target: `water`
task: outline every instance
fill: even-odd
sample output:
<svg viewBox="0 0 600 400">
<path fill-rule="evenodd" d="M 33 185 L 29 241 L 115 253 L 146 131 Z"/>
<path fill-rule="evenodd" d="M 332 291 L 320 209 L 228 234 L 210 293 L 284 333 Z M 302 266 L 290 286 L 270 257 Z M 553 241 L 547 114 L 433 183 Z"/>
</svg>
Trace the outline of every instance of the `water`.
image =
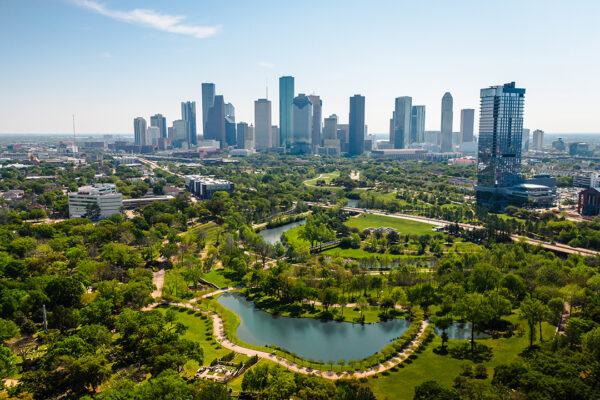
<svg viewBox="0 0 600 400">
<path fill-rule="evenodd" d="M 237 314 L 240 318 L 240 324 L 237 329 L 236 334 L 239 339 L 247 343 L 260 346 L 271 345 L 276 345 L 307 360 L 311 359 L 323 362 L 343 360 L 347 361 L 363 359 L 381 350 L 408 329 L 410 322 L 403 319 L 394 319 L 383 322 L 362 325 L 345 322 L 328 321 L 324 322 L 310 318 L 304 318 L 276 317 L 257 308 L 240 293 L 225 293 L 216 300 L 222 305 Z"/>
<path fill-rule="evenodd" d="M 348 199 L 346 205 L 347 207 L 358 208 L 360 200 L 358 199 Z"/>
<path fill-rule="evenodd" d="M 471 340 L 471 323 L 452 322 L 452 324 L 446 331 L 449 339 L 454 340 Z M 482 339 L 491 337 L 490 335 L 480 332 L 475 332 L 474 339 Z M 442 333 L 442 330 L 436 327 L 434 330 L 435 334 L 441 337 Z"/>
<path fill-rule="evenodd" d="M 264 240 L 266 243 L 273 244 L 280 241 L 281 234 L 289 230 L 294 228 L 305 224 L 306 220 L 302 220 L 280 226 L 275 228 L 267 229 L 263 230 L 258 233 Z"/>
</svg>

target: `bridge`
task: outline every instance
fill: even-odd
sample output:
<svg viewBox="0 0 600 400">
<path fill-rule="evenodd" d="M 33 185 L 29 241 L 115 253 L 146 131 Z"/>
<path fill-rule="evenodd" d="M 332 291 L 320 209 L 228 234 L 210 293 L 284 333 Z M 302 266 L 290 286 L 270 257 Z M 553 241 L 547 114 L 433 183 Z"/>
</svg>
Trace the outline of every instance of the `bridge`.
<svg viewBox="0 0 600 400">
<path fill-rule="evenodd" d="M 325 249 L 339 245 L 341 243 L 341 239 L 336 239 L 314 246 L 310 247 L 309 249 L 310 253 L 318 253 Z"/>
</svg>

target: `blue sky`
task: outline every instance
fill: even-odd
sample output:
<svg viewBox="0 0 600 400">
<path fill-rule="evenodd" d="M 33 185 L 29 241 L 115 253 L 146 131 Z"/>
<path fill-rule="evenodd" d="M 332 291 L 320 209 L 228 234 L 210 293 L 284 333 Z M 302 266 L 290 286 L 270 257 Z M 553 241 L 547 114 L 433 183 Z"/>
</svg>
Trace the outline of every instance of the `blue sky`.
<svg viewBox="0 0 600 400">
<path fill-rule="evenodd" d="M 525 127 L 553 132 L 600 132 L 600 28 L 596 18 L 600 15 L 600 1 L 505 0 L 501 1 L 368 1 L 348 0 L 340 1 L 92 0 L 0 0 L 0 133 L 71 132 L 71 114 L 75 114 L 79 133 L 127 133 L 133 130 L 133 118 L 161 112 L 171 121 L 180 118 L 180 101 L 195 100 L 200 114 L 201 82 L 215 82 L 218 92 L 235 105 L 237 121 L 253 122 L 253 100 L 264 96 L 267 82 L 273 106 L 273 124 L 278 124 L 278 76 L 295 75 L 297 92 L 321 94 L 324 116 L 337 113 L 342 123 L 348 120 L 349 97 L 357 93 L 366 95 L 366 118 L 370 133 L 387 133 L 395 96 L 413 96 L 413 104 L 427 105 L 426 130 L 439 130 L 441 98 L 445 91 L 453 93 L 455 110 L 454 127 L 458 131 L 460 108 L 478 108 L 480 87 L 512 81 L 527 89 L 525 108 Z"/>
</svg>

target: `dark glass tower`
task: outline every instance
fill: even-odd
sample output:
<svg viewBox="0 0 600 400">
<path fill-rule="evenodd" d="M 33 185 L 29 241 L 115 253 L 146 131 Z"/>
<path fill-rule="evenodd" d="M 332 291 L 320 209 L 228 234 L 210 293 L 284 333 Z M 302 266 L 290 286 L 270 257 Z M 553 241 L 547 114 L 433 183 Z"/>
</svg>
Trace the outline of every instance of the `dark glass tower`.
<svg viewBox="0 0 600 400">
<path fill-rule="evenodd" d="M 523 113 L 525 89 L 515 87 L 515 83 L 511 82 L 500 86 L 494 86 L 481 90 L 480 118 L 478 152 L 477 192 L 479 200 L 481 192 L 490 192 L 490 189 L 510 187 L 520 182 L 522 137 L 523 133 Z"/>
<path fill-rule="evenodd" d="M 364 151 L 365 127 L 365 97 L 357 94 L 350 98 L 349 127 L 349 146 L 348 151 L 350 155 L 361 155 Z"/>
<path fill-rule="evenodd" d="M 182 120 L 188 121 L 190 125 L 190 142 L 193 146 L 197 144 L 197 139 L 196 116 L 196 105 L 195 101 L 189 101 L 187 102 L 181 102 L 181 108 Z"/>
<path fill-rule="evenodd" d="M 292 103 L 294 99 L 294 78 L 291 76 L 284 76 L 279 78 L 279 116 L 280 138 L 280 144 L 281 146 L 289 149 L 292 144 Z"/>
</svg>

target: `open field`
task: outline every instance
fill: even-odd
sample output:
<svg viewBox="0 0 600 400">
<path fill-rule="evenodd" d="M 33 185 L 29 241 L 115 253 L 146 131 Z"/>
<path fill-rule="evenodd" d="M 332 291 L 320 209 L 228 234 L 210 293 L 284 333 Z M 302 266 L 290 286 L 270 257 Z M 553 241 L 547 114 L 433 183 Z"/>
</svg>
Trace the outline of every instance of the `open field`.
<svg viewBox="0 0 600 400">
<path fill-rule="evenodd" d="M 336 178 L 340 175 L 338 171 L 334 171 L 334 172 L 327 173 L 323 173 L 312 179 L 311 179 L 304 181 L 305 186 L 318 187 L 317 184 L 316 186 L 317 181 L 321 180 L 325 181 L 326 185 L 330 183 L 332 179 Z"/>
<path fill-rule="evenodd" d="M 226 271 L 223 269 L 213 269 L 211 272 L 205 273 L 202 277 L 203 279 L 216 285 L 220 288 L 226 288 L 232 286 L 232 281 L 226 277 Z"/>
<path fill-rule="evenodd" d="M 349 219 L 346 223 L 347 226 L 356 228 L 362 230 L 369 228 L 389 227 L 397 230 L 401 234 L 421 235 L 434 233 L 433 229 L 434 225 L 417 221 L 408 220 L 404 219 L 372 214 L 362 214 L 358 217 Z"/>
</svg>

